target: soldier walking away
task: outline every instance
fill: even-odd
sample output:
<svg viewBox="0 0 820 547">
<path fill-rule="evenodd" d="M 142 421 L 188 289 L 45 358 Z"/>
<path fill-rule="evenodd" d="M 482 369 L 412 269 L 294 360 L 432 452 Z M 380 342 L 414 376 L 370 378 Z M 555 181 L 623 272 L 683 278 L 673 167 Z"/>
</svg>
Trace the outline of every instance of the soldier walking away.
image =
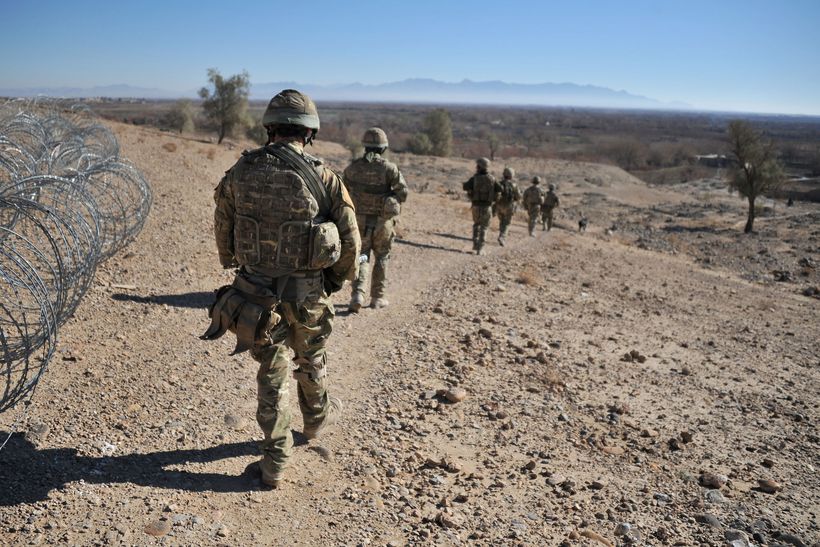
<svg viewBox="0 0 820 547">
<path fill-rule="evenodd" d="M 289 399 L 291 363 L 295 366 L 299 405 L 304 421 L 303 434 L 312 440 L 338 420 L 342 402 L 329 396 L 325 346 L 332 330 L 334 310 L 328 296 L 356 277 L 360 241 L 353 204 L 339 176 L 303 150 L 315 138 L 320 126 L 317 109 L 309 96 L 288 88 L 271 99 L 262 119 L 268 134 L 268 145 L 245 153 L 227 172 L 215 190 L 215 238 L 221 265 L 226 269 L 237 268 L 233 284 L 220 288 L 210 311 L 212 322 L 203 339 L 216 339 L 229 329 L 237 336 L 236 354 L 248 350 L 259 364 L 257 420 L 265 437 L 261 444 L 263 456 L 259 464 L 263 483 L 276 488 L 280 483 L 292 452 Z"/>
<path fill-rule="evenodd" d="M 523 203 L 527 210 L 528 214 L 528 232 L 531 237 L 535 237 L 534 231 L 540 215 L 541 207 L 544 202 L 544 192 L 539 186 L 541 181 L 540 177 L 536 176 L 532 178 L 532 185 L 526 189 L 523 195 Z"/>
<path fill-rule="evenodd" d="M 513 168 L 505 167 L 503 174 L 503 178 L 500 184 L 502 188 L 498 201 L 494 205 L 495 212 L 499 219 L 499 233 L 498 242 L 503 247 L 509 227 L 518 203 L 521 199 L 521 193 L 514 179 L 515 174 Z"/>
<path fill-rule="evenodd" d="M 349 308 L 351 312 L 358 313 L 364 303 L 367 282 L 370 272 L 369 266 L 372 254 L 373 265 L 370 292 L 372 308 L 383 308 L 389 303 L 385 296 L 387 269 L 391 248 L 402 203 L 406 201 L 408 192 L 407 185 L 397 166 L 383 157 L 388 145 L 386 133 L 381 128 L 373 127 L 365 131 L 362 142 L 365 151 L 364 156 L 353 161 L 344 171 L 343 179 L 356 207 L 356 217 L 362 241 L 361 255 L 358 275 L 352 285 L 352 294 Z"/>
<path fill-rule="evenodd" d="M 491 174 L 487 173 L 491 162 L 486 158 L 479 158 L 476 163 L 476 174 L 462 185 L 472 203 L 473 231 L 473 249 L 478 255 L 482 254 L 485 241 L 485 236 L 492 217 L 492 207 L 497 200 L 502 190 L 501 186 Z"/>
<path fill-rule="evenodd" d="M 542 230 L 550 231 L 552 227 L 554 218 L 554 209 L 559 206 L 559 199 L 555 192 L 555 184 L 548 184 L 548 191 L 544 196 L 544 200 L 541 206 L 541 216 Z"/>
</svg>

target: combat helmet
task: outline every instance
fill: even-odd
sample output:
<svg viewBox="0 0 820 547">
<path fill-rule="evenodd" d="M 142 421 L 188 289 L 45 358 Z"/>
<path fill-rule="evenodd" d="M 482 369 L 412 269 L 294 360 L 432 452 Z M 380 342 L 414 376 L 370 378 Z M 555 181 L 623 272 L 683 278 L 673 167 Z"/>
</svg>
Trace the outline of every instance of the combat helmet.
<svg viewBox="0 0 820 547">
<path fill-rule="evenodd" d="M 503 177 L 506 178 L 510 179 L 514 178 L 515 174 L 514 170 L 512 168 L 506 167 L 505 167 L 503 171 Z"/>
<path fill-rule="evenodd" d="M 365 131 L 361 141 L 364 148 L 388 148 L 388 139 L 386 133 L 381 128 L 375 127 L 371 127 Z"/>
<path fill-rule="evenodd" d="M 556 188 L 555 184 L 551 183 L 548 186 L 548 190 L 550 191 L 554 191 Z"/>
<path fill-rule="evenodd" d="M 534 176 L 531 183 L 537 185 L 541 183 L 541 180 L 540 176 Z"/>
<path fill-rule="evenodd" d="M 489 169 L 490 164 L 490 160 L 484 157 L 483 157 L 476 159 L 476 164 L 479 169 L 485 170 Z"/>
<path fill-rule="evenodd" d="M 285 89 L 271 99 L 264 113 L 262 123 L 266 127 L 273 125 L 286 124 L 303 126 L 314 130 L 314 135 L 319 131 L 320 123 L 317 108 L 312 100 L 305 94 L 293 89 Z"/>
</svg>

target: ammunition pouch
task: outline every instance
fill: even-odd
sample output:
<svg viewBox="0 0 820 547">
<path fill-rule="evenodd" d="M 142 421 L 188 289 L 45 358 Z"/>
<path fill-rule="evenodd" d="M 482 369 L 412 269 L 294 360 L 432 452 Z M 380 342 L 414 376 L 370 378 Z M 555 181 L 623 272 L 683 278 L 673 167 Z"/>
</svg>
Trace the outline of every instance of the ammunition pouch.
<svg viewBox="0 0 820 547">
<path fill-rule="evenodd" d="M 215 302 L 209 307 L 210 326 L 200 338 L 204 340 L 216 340 L 229 331 L 236 335 L 237 343 L 231 355 L 235 355 L 251 349 L 258 340 L 264 339 L 266 333 L 278 324 L 282 317 L 273 311 L 279 300 L 271 289 L 257 286 L 238 275 L 233 284 L 220 287 L 216 292 Z"/>
<path fill-rule="evenodd" d="M 393 218 L 399 215 L 401 211 L 401 206 L 398 200 L 395 197 L 391 196 L 384 199 L 383 206 L 383 213 L 384 218 L 389 219 Z"/>
</svg>

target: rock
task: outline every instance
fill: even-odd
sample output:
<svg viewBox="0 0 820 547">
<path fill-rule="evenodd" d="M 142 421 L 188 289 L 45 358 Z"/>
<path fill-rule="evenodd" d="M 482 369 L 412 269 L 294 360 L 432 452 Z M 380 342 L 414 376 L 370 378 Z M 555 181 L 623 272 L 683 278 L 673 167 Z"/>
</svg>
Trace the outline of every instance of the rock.
<svg viewBox="0 0 820 547">
<path fill-rule="evenodd" d="M 766 458 L 762 460 L 761 464 L 763 467 L 770 468 L 774 467 L 775 464 L 774 461 L 768 458 Z"/>
<path fill-rule="evenodd" d="M 170 521 L 163 519 L 152 521 L 152 522 L 145 526 L 144 531 L 147 534 L 156 537 L 161 537 L 169 533 L 171 529 L 171 525 Z"/>
<path fill-rule="evenodd" d="M 421 394 L 421 399 L 426 400 L 430 400 L 434 399 L 437 395 L 437 390 L 427 390 Z"/>
<path fill-rule="evenodd" d="M 465 389 L 457 387 L 448 389 L 444 394 L 444 396 L 450 403 L 457 403 L 463 401 L 467 396 L 467 392 Z"/>
<path fill-rule="evenodd" d="M 229 531 L 228 527 L 223 524 L 218 529 L 216 533 L 218 537 L 226 537 L 229 535 Z"/>
<path fill-rule="evenodd" d="M 694 517 L 698 523 L 705 524 L 713 528 L 717 529 L 721 529 L 722 525 L 720 521 L 716 516 L 709 514 L 699 514 Z"/>
<path fill-rule="evenodd" d="M 317 446 L 309 446 L 308 449 L 315 452 L 324 460 L 329 462 L 333 462 L 334 458 L 332 452 L 327 448 L 318 444 Z"/>
<path fill-rule="evenodd" d="M 578 533 L 578 532 L 574 530 L 570 532 L 568 536 L 568 539 L 573 540 L 579 540 L 581 537 L 580 533 Z"/>
<path fill-rule="evenodd" d="M 224 417 L 224 422 L 226 427 L 230 429 L 236 430 L 240 430 L 244 428 L 247 423 L 245 419 L 237 415 L 233 414 L 226 414 Z"/>
<path fill-rule="evenodd" d="M 759 479 L 758 482 L 758 490 L 762 492 L 770 494 L 774 494 L 782 490 L 782 485 L 774 480 L 766 479 Z"/>
<path fill-rule="evenodd" d="M 785 533 L 781 532 L 775 532 L 775 536 L 778 541 L 783 543 L 792 545 L 796 547 L 807 547 L 806 543 L 804 542 L 798 537 L 792 534 Z"/>
<path fill-rule="evenodd" d="M 709 488 L 715 489 L 719 489 L 723 487 L 728 482 L 728 477 L 724 475 L 711 473 L 709 472 L 705 472 L 700 475 L 699 482 L 702 486 Z"/>
<path fill-rule="evenodd" d="M 741 540 L 746 543 L 748 543 L 748 536 L 743 532 L 739 530 L 734 529 L 730 529 L 724 533 L 724 537 L 727 541 L 732 542 L 737 540 Z"/>
<path fill-rule="evenodd" d="M 554 473 L 547 480 L 548 484 L 555 486 L 560 484 L 566 481 L 566 476 L 565 478 L 562 474 Z"/>
<path fill-rule="evenodd" d="M 601 450 L 605 453 L 611 455 L 623 455 L 625 452 L 624 448 L 616 446 L 604 446 Z"/>
<path fill-rule="evenodd" d="M 597 480 L 595 480 L 590 484 L 590 488 L 594 490 L 601 490 L 605 488 L 606 486 L 606 482 L 605 482 L 601 479 Z"/>
<path fill-rule="evenodd" d="M 492 333 L 489 329 L 485 328 L 480 328 L 478 332 L 479 335 L 483 337 L 488 339 L 492 339 L 493 338 L 493 334 Z"/>
<path fill-rule="evenodd" d="M 721 504 L 725 502 L 725 498 L 718 489 L 714 489 L 706 491 L 705 497 L 706 501 L 713 504 Z"/>
<path fill-rule="evenodd" d="M 630 523 L 626 522 L 622 522 L 617 525 L 614 532 L 615 536 L 623 536 L 631 532 L 632 527 Z"/>
<path fill-rule="evenodd" d="M 531 460 L 524 465 L 524 469 L 531 471 L 535 469 L 537 465 L 537 463 L 533 460 Z"/>
</svg>

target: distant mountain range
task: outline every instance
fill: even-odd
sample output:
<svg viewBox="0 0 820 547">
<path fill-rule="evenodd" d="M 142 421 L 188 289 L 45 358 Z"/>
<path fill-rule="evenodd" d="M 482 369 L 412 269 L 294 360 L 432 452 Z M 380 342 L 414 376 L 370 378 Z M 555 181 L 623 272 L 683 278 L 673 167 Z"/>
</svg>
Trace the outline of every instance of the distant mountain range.
<svg viewBox="0 0 820 547">
<path fill-rule="evenodd" d="M 251 85 L 251 100 L 266 100 L 284 88 L 296 88 L 306 92 L 317 101 L 438 103 L 565 106 L 642 109 L 690 109 L 690 105 L 680 102 L 666 103 L 642 96 L 598 86 L 567 83 L 519 84 L 499 81 L 478 82 L 467 80 L 459 82 L 446 82 L 430 79 L 409 79 L 401 81 L 374 85 L 357 83 L 338 85 L 299 84 L 294 82 L 274 82 Z M 196 96 L 196 91 L 178 92 L 152 88 L 141 88 L 123 84 L 88 88 L 46 88 L 0 89 L 0 96 L 13 97 L 30 97 L 40 95 L 71 98 L 90 97 L 170 99 Z"/>
</svg>

